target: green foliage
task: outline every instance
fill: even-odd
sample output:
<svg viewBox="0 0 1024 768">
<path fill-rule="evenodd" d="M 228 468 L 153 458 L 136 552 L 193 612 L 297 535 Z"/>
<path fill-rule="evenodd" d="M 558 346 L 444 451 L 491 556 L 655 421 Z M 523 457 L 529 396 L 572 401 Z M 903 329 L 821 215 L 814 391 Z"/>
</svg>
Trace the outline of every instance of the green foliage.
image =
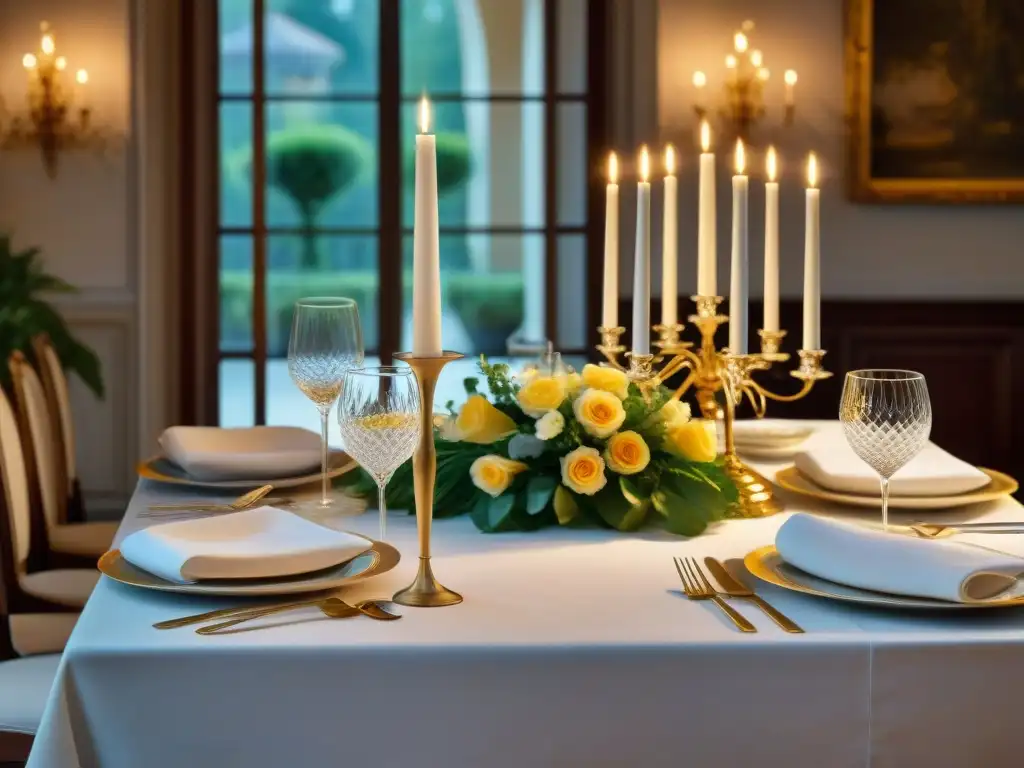
<svg viewBox="0 0 1024 768">
<path fill-rule="evenodd" d="M 472 171 L 472 156 L 467 137 L 460 133 L 438 133 L 435 137 L 437 169 L 437 178 L 438 196 L 442 197 L 460 188 L 470 176 Z M 415 178 L 415 147 L 411 145 L 406 150 L 404 179 L 407 184 L 413 186 Z"/>
<path fill-rule="evenodd" d="M 46 272 L 38 257 L 40 252 L 38 248 L 14 249 L 10 236 L 0 233 L 0 358 L 0 382 L 9 383 L 7 360 L 13 351 L 19 350 L 31 357 L 31 339 L 41 333 L 47 334 L 64 368 L 77 374 L 97 397 L 103 398 L 104 388 L 99 359 L 94 352 L 74 338 L 60 314 L 42 296 L 46 294 L 73 293 L 77 290 L 61 279 Z"/>
</svg>

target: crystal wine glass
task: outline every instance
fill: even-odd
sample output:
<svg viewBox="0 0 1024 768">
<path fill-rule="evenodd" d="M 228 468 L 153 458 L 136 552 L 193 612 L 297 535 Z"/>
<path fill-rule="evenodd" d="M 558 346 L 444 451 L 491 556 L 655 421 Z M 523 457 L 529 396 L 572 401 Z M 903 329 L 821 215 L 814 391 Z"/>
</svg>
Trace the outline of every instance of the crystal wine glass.
<svg viewBox="0 0 1024 768">
<path fill-rule="evenodd" d="M 290 376 L 299 389 L 316 405 L 321 417 L 321 499 L 298 505 L 309 510 L 329 511 L 337 508 L 329 493 L 328 476 L 328 427 L 330 410 L 339 396 L 345 372 L 349 369 L 362 364 L 364 353 L 360 321 L 356 302 L 350 298 L 328 297 L 301 298 L 295 305 L 288 351 L 288 367 Z"/>
<path fill-rule="evenodd" d="M 395 470 L 411 457 L 420 437 L 420 393 L 412 369 L 407 367 L 369 367 L 350 370 L 345 377 L 344 390 L 338 410 L 338 418 L 347 451 L 373 478 L 378 488 L 381 541 L 386 537 L 386 509 L 385 488 Z"/>
<path fill-rule="evenodd" d="M 889 481 L 892 475 L 919 453 L 928 440 L 932 421 L 932 412 L 925 377 L 917 372 L 902 370 L 858 370 L 846 374 L 839 415 L 847 441 L 857 455 L 878 473 L 880 479 L 883 529 L 888 529 L 888 511 Z"/>
</svg>

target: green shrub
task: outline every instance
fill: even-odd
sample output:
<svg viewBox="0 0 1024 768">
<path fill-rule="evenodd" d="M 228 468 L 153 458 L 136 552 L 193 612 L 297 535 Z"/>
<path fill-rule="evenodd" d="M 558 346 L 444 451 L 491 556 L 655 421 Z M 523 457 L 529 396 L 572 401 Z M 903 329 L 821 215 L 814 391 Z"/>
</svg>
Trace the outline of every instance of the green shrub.
<svg viewBox="0 0 1024 768">
<path fill-rule="evenodd" d="M 460 187 L 470 176 L 472 169 L 472 157 L 467 137 L 460 133 L 438 133 L 435 137 L 437 168 L 437 178 L 438 196 L 442 197 Z M 404 181 L 413 187 L 415 178 L 415 146 L 409 146 L 406 151 Z"/>
</svg>

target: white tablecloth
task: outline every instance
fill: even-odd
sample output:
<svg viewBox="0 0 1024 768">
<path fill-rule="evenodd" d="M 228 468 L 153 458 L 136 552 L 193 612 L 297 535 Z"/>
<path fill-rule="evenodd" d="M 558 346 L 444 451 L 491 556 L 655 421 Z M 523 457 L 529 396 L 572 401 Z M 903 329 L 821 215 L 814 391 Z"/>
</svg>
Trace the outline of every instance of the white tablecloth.
<svg viewBox="0 0 1024 768">
<path fill-rule="evenodd" d="M 101 579 L 67 647 L 29 763 L 30 768 L 108 768 L 400 766 L 460 768 L 730 766 L 927 768 L 1020 766 L 1024 761 L 1016 720 L 1024 678 L 1024 611 L 976 611 L 936 615 L 883 612 L 823 601 L 757 585 L 761 593 L 808 630 L 805 635 L 786 635 L 753 607 L 734 602 L 758 627 L 757 635 L 739 634 L 712 605 L 684 599 L 670 556 L 736 558 L 772 540 L 782 515 L 762 520 L 729 522 L 692 541 L 653 531 L 628 535 L 596 530 L 551 530 L 526 534 L 481 535 L 467 518 L 435 521 L 435 572 L 445 584 L 464 593 L 465 604 L 443 609 L 402 609 L 404 619 L 388 623 L 364 619 L 328 620 L 311 611 L 282 615 L 272 628 L 215 637 L 151 629 L 156 621 L 234 603 L 143 592 Z M 388 528 L 405 558 L 396 570 L 350 591 L 352 597 L 387 596 L 410 581 L 416 567 L 414 519 L 394 514 Z M 961 520 L 970 517 L 1024 519 L 1020 504 L 1007 500 L 956 512 L 918 514 L 915 518 Z M 148 504 L 184 494 L 142 482 L 126 516 L 121 536 L 145 523 L 134 516 Z M 375 512 L 347 521 L 349 528 L 374 534 L 377 524 Z M 787 496 L 787 511 L 824 509 Z"/>
</svg>

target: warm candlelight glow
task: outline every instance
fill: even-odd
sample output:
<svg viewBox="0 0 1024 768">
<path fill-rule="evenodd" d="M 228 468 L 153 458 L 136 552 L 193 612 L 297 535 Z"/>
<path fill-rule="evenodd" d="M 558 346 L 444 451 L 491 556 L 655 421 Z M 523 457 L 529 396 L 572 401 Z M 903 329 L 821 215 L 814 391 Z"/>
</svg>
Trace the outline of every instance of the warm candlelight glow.
<svg viewBox="0 0 1024 768">
<path fill-rule="evenodd" d="M 710 151 L 710 128 L 708 123 L 705 119 L 701 124 L 701 135 L 700 133 L 702 151 L 706 153 Z"/>
<path fill-rule="evenodd" d="M 745 171 L 745 154 L 744 145 L 742 139 L 738 139 L 737 141 L 735 153 L 735 169 L 737 175 L 743 175 Z"/>
<path fill-rule="evenodd" d="M 24 68 L 30 70 L 36 67 L 37 63 L 36 57 L 30 53 L 26 53 L 23 58 L 22 61 Z"/>
<path fill-rule="evenodd" d="M 787 85 L 792 86 L 797 83 L 797 74 L 795 70 L 790 69 L 785 71 L 784 76 L 784 80 Z"/>
<path fill-rule="evenodd" d="M 707 81 L 705 73 L 701 71 L 695 71 L 693 75 L 692 81 L 694 86 L 699 89 L 705 87 Z"/>
<path fill-rule="evenodd" d="M 65 57 L 62 56 L 57 58 L 55 61 L 55 66 L 58 71 L 62 71 L 66 68 L 67 62 Z"/>
<path fill-rule="evenodd" d="M 757 77 L 763 82 L 767 81 L 770 75 L 770 71 L 766 68 L 762 67 L 758 70 Z"/>
<path fill-rule="evenodd" d="M 650 162 L 648 149 L 646 145 L 641 147 L 640 158 L 640 174 L 642 182 L 646 182 L 649 180 L 650 172 Z"/>
<path fill-rule="evenodd" d="M 734 37 L 734 45 L 736 53 L 742 53 L 746 51 L 748 47 L 748 40 L 746 35 L 742 32 L 737 32 Z"/>
<path fill-rule="evenodd" d="M 667 144 L 665 151 L 665 163 L 666 173 L 669 177 L 675 174 L 676 166 L 676 160 L 675 151 L 673 145 Z"/>
<path fill-rule="evenodd" d="M 728 54 L 725 59 L 725 64 L 727 68 L 731 69 L 735 69 L 737 65 L 736 57 L 732 54 Z"/>
<path fill-rule="evenodd" d="M 425 134 L 429 132 L 430 124 L 430 103 L 425 95 L 421 99 L 419 104 L 418 117 L 419 128 L 421 133 Z"/>
<path fill-rule="evenodd" d="M 76 72 L 76 82 L 81 85 L 85 85 L 88 81 L 88 74 L 85 69 L 81 69 Z"/>
<path fill-rule="evenodd" d="M 818 168 L 816 156 L 813 152 L 809 154 L 807 168 L 807 179 L 809 188 L 816 188 L 818 181 Z"/>
<path fill-rule="evenodd" d="M 750 60 L 751 64 L 755 67 L 761 67 L 763 63 L 763 55 L 761 51 L 756 49 L 751 51 L 750 56 Z"/>
<path fill-rule="evenodd" d="M 774 146 L 768 146 L 766 161 L 768 181 L 772 182 L 776 181 L 777 173 L 777 158 Z"/>
<path fill-rule="evenodd" d="M 618 180 L 618 164 L 617 155 L 613 152 L 609 154 L 608 167 L 608 182 L 611 184 L 617 184 Z"/>
<path fill-rule="evenodd" d="M 49 34 L 42 35 L 41 44 L 41 49 L 44 54 L 51 55 L 55 52 L 55 45 L 53 37 Z"/>
</svg>

